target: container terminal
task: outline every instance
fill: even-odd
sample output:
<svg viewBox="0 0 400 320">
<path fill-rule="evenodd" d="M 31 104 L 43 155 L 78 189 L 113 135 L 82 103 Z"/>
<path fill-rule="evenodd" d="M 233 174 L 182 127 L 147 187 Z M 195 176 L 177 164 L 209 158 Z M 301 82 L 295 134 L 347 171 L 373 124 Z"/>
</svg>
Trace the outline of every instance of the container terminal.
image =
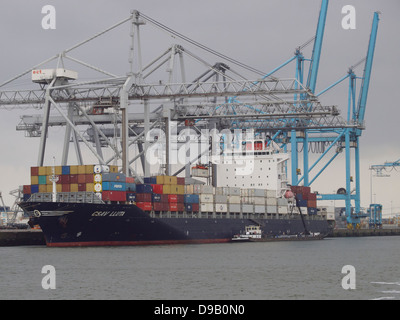
<svg viewBox="0 0 400 320">
<path fill-rule="evenodd" d="M 171 29 L 141 12 L 133 10 L 128 17 L 107 29 L 71 47 L 1 84 L 1 90 L 23 76 L 30 76 L 34 87 L 22 90 L 5 90 L 0 91 L 0 107 L 21 106 L 38 108 L 42 113 L 22 116 L 17 128 L 29 137 L 40 139 L 37 165 L 30 168 L 30 182 L 19 188 L 18 204 L 30 218 L 30 227 L 39 226 L 44 232 L 47 246 L 90 245 L 225 242 L 251 225 L 260 226 L 266 236 L 320 232 L 337 236 L 342 233 L 333 231 L 337 221 L 334 207 L 322 205 L 328 200 L 341 200 L 345 202 L 341 217 L 346 229 L 354 234 L 368 221 L 368 228 L 381 229 L 380 234 L 389 234 L 382 227 L 382 205 L 372 203 L 366 211 L 361 208 L 360 159 L 359 141 L 365 128 L 364 120 L 380 14 L 374 11 L 366 58 L 349 68 L 346 75 L 321 92 L 315 92 L 329 1 L 322 0 L 315 36 L 309 41 L 297 47 L 292 57 L 270 72 L 263 72 L 213 50 Z M 119 76 L 71 56 L 75 50 L 124 25 L 129 25 L 130 31 L 127 39 L 130 46 L 127 75 Z M 312 189 L 312 184 L 335 159 L 345 157 L 347 178 L 336 194 L 324 194 Z M 149 25 L 161 29 L 185 44 L 174 44 L 144 65 L 142 34 Z M 341 116 L 340 107 L 322 105 L 319 96 L 349 78 L 349 100 L 347 119 Z M 47 165 L 53 157 L 46 155 L 49 127 L 61 127 L 64 131 L 63 150 L 59 159 L 61 165 Z M 97 80 L 79 81 L 79 73 L 66 67 L 71 60 L 83 69 L 91 69 L 102 75 Z M 291 63 L 296 65 L 294 78 L 277 78 L 274 74 Z M 211 63 L 192 52 L 192 47 L 217 57 L 222 62 Z M 71 144 L 75 151 L 77 165 L 68 164 Z M 313 42 L 312 57 L 305 58 L 303 50 Z M 356 81 L 361 80 L 358 102 L 350 97 L 356 96 Z M 356 67 L 364 63 L 363 77 L 356 76 Z M 205 70 L 196 77 L 186 72 L 200 68 Z M 312 152 L 320 152 L 317 161 L 311 163 Z M 87 154 L 96 159 L 95 164 L 84 159 Z M 322 151 L 312 147 L 322 143 L 326 146 Z M 316 166 L 323 164 L 319 172 L 311 172 Z M 356 187 L 350 190 L 353 179 Z"/>
</svg>

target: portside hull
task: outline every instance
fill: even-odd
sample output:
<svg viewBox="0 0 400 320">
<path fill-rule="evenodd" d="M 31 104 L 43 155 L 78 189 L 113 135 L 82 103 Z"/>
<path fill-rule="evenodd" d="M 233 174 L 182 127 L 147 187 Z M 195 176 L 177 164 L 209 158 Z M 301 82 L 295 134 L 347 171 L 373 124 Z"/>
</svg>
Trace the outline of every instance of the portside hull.
<svg viewBox="0 0 400 320">
<path fill-rule="evenodd" d="M 26 202 L 19 205 L 31 216 L 30 224 L 39 224 L 44 233 L 47 245 L 60 247 L 83 246 L 109 246 L 142 245 L 174 244 L 187 243 L 215 243 L 230 242 L 233 236 L 243 231 L 247 225 L 259 224 L 265 235 L 270 236 L 284 234 L 297 234 L 305 231 L 301 219 L 224 219 L 189 217 L 184 216 L 172 218 L 164 218 L 151 216 L 133 205 L 74 203 Z M 326 220 L 310 220 L 306 219 L 307 229 L 312 232 L 329 233 L 329 226 Z"/>
</svg>

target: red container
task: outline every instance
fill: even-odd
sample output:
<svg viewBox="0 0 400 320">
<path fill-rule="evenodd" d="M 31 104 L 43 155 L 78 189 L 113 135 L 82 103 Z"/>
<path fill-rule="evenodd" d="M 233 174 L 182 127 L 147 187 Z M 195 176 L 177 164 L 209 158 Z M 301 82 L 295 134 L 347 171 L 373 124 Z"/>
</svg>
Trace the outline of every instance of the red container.
<svg viewBox="0 0 400 320">
<path fill-rule="evenodd" d="M 316 201 L 317 199 L 317 194 L 315 193 L 311 193 L 307 195 L 308 200 L 312 200 Z"/>
<path fill-rule="evenodd" d="M 138 207 L 142 210 L 145 211 L 152 211 L 152 203 L 150 202 L 137 202 L 136 205 Z"/>
<path fill-rule="evenodd" d="M 39 176 L 39 167 L 31 167 L 31 176 Z"/>
<path fill-rule="evenodd" d="M 84 184 L 88 183 L 86 181 L 86 174 L 78 174 L 77 176 L 77 180 L 78 184 L 81 184 L 86 183 Z"/>
<path fill-rule="evenodd" d="M 178 203 L 182 203 L 183 205 L 184 201 L 185 196 L 183 195 L 177 195 L 177 201 Z"/>
<path fill-rule="evenodd" d="M 135 183 L 135 179 L 132 177 L 126 177 L 126 181 L 124 182 L 129 183 Z"/>
<path fill-rule="evenodd" d="M 94 183 L 94 175 L 92 174 L 85 174 L 85 182 L 88 183 Z"/>
<path fill-rule="evenodd" d="M 301 186 L 303 195 L 306 194 L 307 194 L 307 195 L 311 193 L 311 189 L 312 188 L 308 187 L 303 186 L 302 188 Z"/>
<path fill-rule="evenodd" d="M 86 192 L 86 183 L 79 183 L 78 186 L 78 192 Z"/>
<path fill-rule="evenodd" d="M 158 194 L 163 194 L 163 185 L 157 184 L 152 184 L 153 189 L 153 193 Z"/>
<path fill-rule="evenodd" d="M 68 184 L 72 183 L 70 181 L 70 175 L 60 175 L 59 178 L 59 182 L 62 184 Z M 65 192 L 67 192 L 66 190 Z"/>
<path fill-rule="evenodd" d="M 62 184 L 62 192 L 70 192 L 70 184 Z M 79 189 L 79 186 L 78 187 Z"/>
<path fill-rule="evenodd" d="M 23 194 L 31 194 L 31 185 L 23 185 Z"/>
<path fill-rule="evenodd" d="M 175 212 L 178 211 L 178 204 L 176 203 L 169 203 L 169 211 Z"/>
<path fill-rule="evenodd" d="M 70 175 L 70 184 L 77 184 L 78 182 L 78 175 Z"/>
<path fill-rule="evenodd" d="M 160 203 L 153 203 L 154 212 L 155 211 L 167 211 L 169 210 L 169 206 L 168 203 L 164 203 L 158 202 Z"/>
<path fill-rule="evenodd" d="M 193 203 L 192 206 L 192 211 L 195 212 L 199 212 L 199 204 L 197 203 Z"/>
<path fill-rule="evenodd" d="M 164 203 L 168 203 L 168 196 L 170 195 L 163 194 L 159 196 L 161 196 L 161 202 Z M 168 211 L 167 209 L 166 211 Z"/>
<path fill-rule="evenodd" d="M 145 193 L 140 193 L 136 194 L 136 202 L 150 202 L 151 204 L 152 200 L 152 194 L 148 193 L 147 194 Z"/>
<path fill-rule="evenodd" d="M 177 195 L 168 195 L 168 202 L 171 203 L 176 203 L 178 202 L 178 198 Z"/>
<path fill-rule="evenodd" d="M 122 191 L 103 191 L 102 194 L 102 200 L 105 201 L 126 201 L 126 192 Z"/>
<path fill-rule="evenodd" d="M 313 200 L 307 200 L 307 207 L 314 208 L 318 207 L 317 206 L 317 201 Z"/>
<path fill-rule="evenodd" d="M 179 177 L 177 179 L 177 185 L 185 185 L 185 178 Z"/>
<path fill-rule="evenodd" d="M 185 208 L 184 203 L 177 203 L 177 211 L 181 212 L 185 211 Z"/>
</svg>

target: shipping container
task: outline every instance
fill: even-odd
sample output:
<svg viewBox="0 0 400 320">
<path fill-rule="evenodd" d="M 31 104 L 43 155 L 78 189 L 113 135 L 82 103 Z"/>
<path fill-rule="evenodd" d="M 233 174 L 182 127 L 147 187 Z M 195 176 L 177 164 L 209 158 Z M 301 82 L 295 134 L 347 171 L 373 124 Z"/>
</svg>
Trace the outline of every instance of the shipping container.
<svg viewBox="0 0 400 320">
<path fill-rule="evenodd" d="M 39 167 L 31 167 L 31 176 L 39 176 Z"/>
<path fill-rule="evenodd" d="M 163 185 L 157 184 L 153 184 L 152 183 L 153 193 L 158 194 L 163 194 Z"/>
<path fill-rule="evenodd" d="M 142 210 L 145 211 L 152 211 L 152 203 L 150 202 L 137 202 L 136 205 L 138 207 Z"/>
<path fill-rule="evenodd" d="M 303 207 L 307 207 L 307 200 L 299 200 L 297 201 L 298 205 L 298 206 Z"/>
<path fill-rule="evenodd" d="M 286 206 L 277 206 L 278 210 L 278 213 L 281 214 L 288 214 L 288 207 Z"/>
<path fill-rule="evenodd" d="M 118 166 L 112 165 L 110 166 L 109 167 L 109 168 L 110 171 L 108 172 L 113 173 L 118 173 Z"/>
<path fill-rule="evenodd" d="M 136 193 L 131 193 L 127 192 L 126 195 L 126 200 L 130 202 L 136 202 Z"/>
<path fill-rule="evenodd" d="M 266 206 L 264 205 L 255 205 L 254 208 L 254 212 L 259 214 L 263 214 L 266 213 Z"/>
<path fill-rule="evenodd" d="M 276 214 L 278 213 L 277 208 L 279 207 L 275 206 L 267 205 L 266 208 L 266 213 L 271 214 Z"/>
<path fill-rule="evenodd" d="M 287 206 L 288 204 L 288 199 L 284 198 L 278 198 L 277 201 L 277 205 L 280 206 Z"/>
<path fill-rule="evenodd" d="M 264 197 L 266 196 L 265 191 L 264 189 L 253 189 L 252 188 L 253 192 L 252 196 L 255 197 Z"/>
<path fill-rule="evenodd" d="M 172 203 L 172 202 L 168 204 L 169 208 L 169 211 L 174 212 L 178 211 L 178 204 L 176 203 Z"/>
<path fill-rule="evenodd" d="M 184 197 L 184 203 L 191 204 L 195 203 L 199 203 L 200 199 L 199 200 L 199 195 L 190 194 L 186 194 Z"/>
<path fill-rule="evenodd" d="M 134 177 L 126 177 L 125 183 L 126 181 L 126 183 L 130 183 L 134 184 L 135 182 L 135 181 Z"/>
<path fill-rule="evenodd" d="M 31 185 L 23 185 L 23 194 L 31 194 Z"/>
<path fill-rule="evenodd" d="M 102 194 L 102 200 L 105 201 L 126 201 L 126 192 L 120 191 L 103 191 Z"/>
<path fill-rule="evenodd" d="M 126 183 L 124 182 L 113 182 L 103 181 L 102 186 L 103 191 L 126 191 Z"/>
<path fill-rule="evenodd" d="M 45 175 L 39 175 L 38 178 L 38 184 L 41 185 L 46 185 L 47 183 L 47 176 Z"/>
<path fill-rule="evenodd" d="M 144 178 L 144 184 L 150 184 L 154 185 L 157 184 L 157 178 L 155 177 L 148 177 Z"/>
<path fill-rule="evenodd" d="M 276 198 L 277 196 L 277 191 L 273 189 L 267 189 L 269 190 L 265 190 L 265 197 L 270 198 Z"/>
<path fill-rule="evenodd" d="M 318 211 L 317 212 L 317 208 L 313 207 L 308 207 L 307 210 L 308 215 L 317 215 Z"/>
<path fill-rule="evenodd" d="M 253 213 L 254 211 L 254 205 L 242 204 L 242 212 L 245 213 Z"/>
<path fill-rule="evenodd" d="M 47 191 L 47 185 L 45 184 L 40 184 L 39 187 L 39 193 L 46 193 Z"/>
<path fill-rule="evenodd" d="M 47 175 L 47 171 L 46 167 L 42 167 L 44 166 L 38 168 L 38 176 L 45 176 Z"/>
<path fill-rule="evenodd" d="M 70 177 L 70 183 L 73 184 L 77 184 L 78 182 L 78 174 L 71 174 Z"/>
<path fill-rule="evenodd" d="M 125 182 L 126 178 L 127 177 L 123 174 L 112 172 L 108 173 L 103 173 L 102 176 L 102 181 L 113 182 Z"/>
<path fill-rule="evenodd" d="M 185 211 L 188 212 L 192 212 L 193 210 L 193 205 L 190 203 L 185 203 Z"/>
<path fill-rule="evenodd" d="M 164 181 L 164 177 L 166 176 L 160 175 L 162 176 L 157 176 L 156 179 L 156 184 L 164 185 L 165 184 Z"/>
<path fill-rule="evenodd" d="M 240 213 L 241 211 L 241 205 L 239 204 L 229 204 L 228 207 L 229 212 L 232 213 Z"/>
<path fill-rule="evenodd" d="M 38 193 L 39 191 L 39 185 L 37 184 L 35 185 L 31 185 L 31 194 Z"/>
<path fill-rule="evenodd" d="M 77 168 L 77 173 L 80 174 L 86 174 L 86 169 L 85 165 L 78 165 Z"/>
<path fill-rule="evenodd" d="M 78 183 L 78 192 L 86 192 L 86 183 Z"/>
<path fill-rule="evenodd" d="M 194 194 L 193 189 L 193 185 L 185 185 L 185 194 Z"/>
<path fill-rule="evenodd" d="M 62 192 L 71 192 L 70 188 L 70 184 L 63 184 L 61 185 L 62 189 Z"/>
<path fill-rule="evenodd" d="M 38 185 L 39 183 L 39 176 L 31 176 L 31 185 Z"/>
<path fill-rule="evenodd" d="M 264 197 L 257 197 L 257 196 L 253 198 L 253 202 L 255 205 L 259 205 L 264 206 L 266 205 L 266 198 Z"/>
<path fill-rule="evenodd" d="M 78 173 L 78 167 L 80 166 L 75 165 L 74 166 L 70 166 L 70 175 L 77 175 Z"/>
<path fill-rule="evenodd" d="M 199 210 L 202 212 L 213 212 L 214 210 L 214 205 L 213 203 L 209 203 L 202 202 L 199 206 Z"/>
<path fill-rule="evenodd" d="M 315 200 L 307 200 L 307 207 L 309 207 L 316 208 L 317 206 L 317 201 Z"/>
<path fill-rule="evenodd" d="M 215 211 L 218 212 L 222 213 L 225 212 L 225 213 L 228 212 L 228 205 L 227 203 L 223 204 L 222 203 L 219 203 L 215 204 Z"/>
<path fill-rule="evenodd" d="M 62 166 L 62 175 L 70 175 L 70 166 Z"/>
<path fill-rule="evenodd" d="M 139 202 L 152 202 L 152 194 L 148 193 L 137 193 L 136 196 L 136 201 Z"/>
<path fill-rule="evenodd" d="M 134 183 L 126 183 L 126 191 L 135 192 L 136 192 L 136 184 Z"/>
<path fill-rule="evenodd" d="M 200 205 L 198 203 L 194 203 L 190 205 L 192 205 L 192 211 L 195 212 L 199 212 L 200 210 Z"/>
<path fill-rule="evenodd" d="M 266 198 L 265 201 L 265 205 L 270 206 L 277 206 L 277 198 Z"/>
<path fill-rule="evenodd" d="M 59 175 L 59 180 L 61 184 L 70 184 L 70 176 L 69 174 L 65 174 L 60 176 Z"/>
<path fill-rule="evenodd" d="M 234 204 L 240 204 L 241 202 L 241 197 L 237 195 L 232 195 L 228 197 L 228 202 Z"/>
<path fill-rule="evenodd" d="M 219 203 L 226 204 L 228 203 L 228 197 L 229 196 L 225 195 L 216 194 L 215 197 L 215 203 Z"/>
<path fill-rule="evenodd" d="M 171 203 L 177 203 L 178 201 L 177 195 L 171 195 L 173 194 L 169 195 L 168 196 L 168 202 Z"/>
<path fill-rule="evenodd" d="M 153 202 L 153 207 L 154 211 L 165 211 L 163 212 L 169 211 L 169 205 L 168 203 L 160 202 Z"/>
<path fill-rule="evenodd" d="M 95 192 L 94 183 L 86 183 L 86 191 L 89 192 Z"/>
<path fill-rule="evenodd" d="M 200 194 L 200 203 L 213 203 L 214 201 L 214 195 L 212 194 Z"/>
<path fill-rule="evenodd" d="M 78 184 L 76 183 L 72 183 L 74 184 L 70 184 L 70 192 L 78 192 Z"/>
<path fill-rule="evenodd" d="M 185 178 L 183 177 L 177 177 L 177 185 L 181 185 L 184 186 L 185 184 Z"/>
<path fill-rule="evenodd" d="M 149 184 L 137 184 L 136 187 L 136 192 L 139 193 L 150 193 L 150 195 L 153 191 L 153 189 L 151 185 Z"/>
</svg>

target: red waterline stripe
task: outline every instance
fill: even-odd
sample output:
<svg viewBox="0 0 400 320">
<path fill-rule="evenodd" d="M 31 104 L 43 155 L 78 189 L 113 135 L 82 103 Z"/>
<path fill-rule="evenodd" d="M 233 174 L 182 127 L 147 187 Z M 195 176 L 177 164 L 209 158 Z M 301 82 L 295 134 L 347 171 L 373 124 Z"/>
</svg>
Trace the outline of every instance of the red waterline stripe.
<svg viewBox="0 0 400 320">
<path fill-rule="evenodd" d="M 79 242 L 75 242 L 47 243 L 47 247 L 76 247 L 97 246 L 125 246 L 148 245 L 157 245 L 180 244 L 195 244 L 218 243 L 224 243 L 231 242 L 231 239 L 193 239 L 191 240 L 168 240 L 146 241 L 101 241 Z"/>
</svg>

